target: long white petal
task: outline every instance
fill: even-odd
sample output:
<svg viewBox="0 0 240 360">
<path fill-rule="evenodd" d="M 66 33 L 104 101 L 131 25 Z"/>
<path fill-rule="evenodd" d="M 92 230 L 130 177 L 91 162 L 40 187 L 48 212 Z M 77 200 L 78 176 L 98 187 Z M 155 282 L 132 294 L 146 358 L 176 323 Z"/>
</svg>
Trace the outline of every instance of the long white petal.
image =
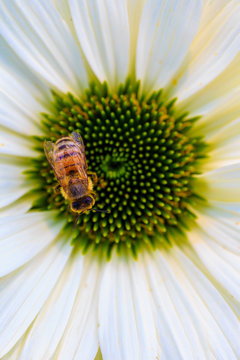
<svg viewBox="0 0 240 360">
<path fill-rule="evenodd" d="M 223 106 L 222 105 L 227 103 L 237 94 L 239 94 L 240 82 L 240 53 L 238 53 L 224 71 L 221 72 L 216 78 L 203 88 L 196 92 L 182 101 L 178 100 L 176 107 L 179 112 L 183 112 L 188 111 L 191 115 L 196 116 L 200 115 L 203 116 L 213 112 Z M 173 88 L 171 95 L 172 96 L 176 95 Z"/>
<path fill-rule="evenodd" d="M 193 250 L 192 257 L 195 261 L 196 257 L 194 256 L 197 254 L 198 258 L 202 263 L 207 269 L 215 279 L 217 284 L 219 284 L 233 297 L 240 303 L 240 294 L 239 290 L 240 286 L 240 258 L 239 254 L 235 254 L 228 250 L 223 247 L 216 242 L 213 234 L 209 236 L 207 227 L 206 230 L 203 223 L 201 228 L 191 232 L 189 236 Z M 219 236 L 216 233 L 215 237 Z"/>
<path fill-rule="evenodd" d="M 119 0 L 115 1 L 109 0 L 92 1 L 82 0 L 69 0 L 72 16 L 75 28 L 78 35 L 79 41 L 86 57 L 92 69 L 101 82 L 105 80 L 114 88 L 118 83 L 124 81 L 127 75 L 129 60 L 129 30 L 126 0 Z"/>
<path fill-rule="evenodd" d="M 32 322 L 44 304 L 56 283 L 70 255 L 71 247 L 69 244 L 61 245 L 61 239 L 60 242 L 47 249 L 31 262 L 9 276 L 3 277 L 0 281 L 1 294 L 0 299 L 0 356 L 6 354 L 16 343 L 24 333 Z"/>
<path fill-rule="evenodd" d="M 72 17 L 69 4 L 69 0 L 53 0 L 53 2 L 55 5 L 58 11 L 61 15 L 63 20 L 66 22 L 74 37 L 77 39 L 77 35 L 76 35 L 72 19 Z"/>
<path fill-rule="evenodd" d="M 240 325 L 238 320 L 234 313 L 216 288 L 201 270 L 183 252 L 176 248 L 174 248 L 167 254 L 165 256 L 174 273 L 176 280 L 182 288 L 193 308 L 202 329 L 210 350 L 213 354 L 213 358 L 220 359 L 232 359 L 237 360 L 240 355 L 240 346 L 238 341 L 240 330 Z"/>
<path fill-rule="evenodd" d="M 179 98 L 180 102 L 190 96 L 204 87 L 217 77 L 231 62 L 239 52 L 240 46 L 240 27 L 239 23 L 240 9 L 239 1 L 233 0 L 226 2 L 221 2 L 218 11 L 215 12 L 215 16 L 209 17 L 209 22 L 203 21 L 202 27 L 200 25 L 199 31 L 190 49 L 189 59 L 186 61 L 185 66 L 175 80 L 177 84 L 174 93 Z M 203 18 L 208 13 L 209 1 L 205 8 Z M 217 3 L 217 1 L 213 1 L 212 3 Z"/>
<path fill-rule="evenodd" d="M 203 331 L 195 313 L 193 305 L 190 303 L 186 295 L 177 282 L 171 268 L 160 254 L 155 257 L 146 256 L 145 264 L 148 274 L 153 296 L 154 302 L 155 317 L 157 321 L 161 348 L 163 353 L 162 355 L 164 359 L 199 359 L 208 358 L 209 353 L 206 340 L 203 335 Z"/>
<path fill-rule="evenodd" d="M 216 108 L 212 109 L 212 111 L 209 110 L 207 114 L 198 121 L 194 130 L 194 132 L 205 136 L 205 138 L 215 149 L 218 145 L 214 142 L 220 142 L 225 139 L 230 135 L 233 135 L 233 132 L 225 132 L 225 128 L 228 126 L 239 117 L 240 109 L 240 94 L 237 90 L 232 96 Z"/>
<path fill-rule="evenodd" d="M 3 360 L 15 360 L 19 358 L 19 355 L 24 344 L 25 340 L 27 336 L 28 330 L 20 339 L 14 347 L 5 355 L 0 359 Z"/>
<path fill-rule="evenodd" d="M 70 359 L 93 360 L 99 348 L 97 332 L 97 309 L 99 286 L 99 271 L 100 273 L 99 263 L 93 259 L 86 256 L 84 262 L 83 274 L 81 280 L 72 310 L 71 315 L 60 343 L 53 358 L 53 359 L 60 360 Z M 81 256 L 80 254 L 76 254 L 77 256 Z M 76 273 L 75 276 L 79 276 Z"/>
<path fill-rule="evenodd" d="M 150 293 L 144 272 L 144 265 L 140 262 L 128 262 L 123 259 L 114 258 L 105 268 L 101 285 L 99 305 L 99 338 L 101 351 L 104 359 L 128 360 L 133 359 L 153 359 L 158 357 L 160 353 L 158 343 Z"/>
<path fill-rule="evenodd" d="M 208 154 L 209 155 L 208 160 L 204 165 L 205 170 L 211 170 L 239 163 L 240 155 L 240 147 L 239 149 L 240 134 L 239 130 L 240 126 L 240 118 L 237 119 L 224 126 L 223 125 L 218 132 L 216 128 L 212 128 L 212 135 L 210 131 L 208 143 L 211 144 L 211 148 Z"/>
<path fill-rule="evenodd" d="M 15 216 L 16 214 L 21 215 L 19 214 L 24 214 L 28 211 L 29 211 L 32 206 L 33 201 L 37 198 L 36 194 L 27 194 L 25 195 L 6 206 L 5 206 L 2 208 L 0 208 L 0 218 L 8 216 Z"/>
<path fill-rule="evenodd" d="M 28 1 L 29 0 L 17 1 L 10 0 L 7 2 L 2 2 L 0 6 L 2 17 L 1 33 L 6 40 L 21 59 L 32 69 L 53 87 L 61 90 L 65 92 L 68 91 L 78 92 L 87 86 L 88 76 L 83 61 L 81 53 L 70 31 L 62 20 L 60 15 L 50 1 L 44 0 L 40 2 L 36 0 Z"/>
<path fill-rule="evenodd" d="M 38 360 L 51 359 L 64 332 L 71 313 L 78 288 L 82 275 L 82 269 L 84 260 L 83 256 L 71 256 L 59 278 L 58 282 L 49 298 L 37 317 L 29 332 L 22 351 L 18 358 L 20 360 L 31 359 Z"/>
<path fill-rule="evenodd" d="M 53 219 L 53 214 L 48 212 L 46 213 L 38 213 L 18 215 L 0 218 L 0 225 L 1 229 L 0 240 L 0 277 L 4 276 L 15 270 L 30 260 L 51 243 L 60 231 L 63 225 L 63 221 L 58 223 Z"/>
<path fill-rule="evenodd" d="M 21 108 L 18 103 L 17 105 L 14 99 L 5 94 L 0 94 L 1 99 L 0 122 L 0 124 L 12 130 L 22 133 L 30 135 L 35 134 L 40 134 L 40 131 L 37 125 L 34 121 L 31 116 L 30 116 L 23 110 Z M 20 92 L 16 89 L 16 93 L 20 94 Z M 21 86 L 19 91 L 23 90 Z M 36 113 L 36 117 L 40 113 Z M 12 88 L 14 85 L 12 82 Z M 1 69 L 0 72 L 1 74 Z"/>
<path fill-rule="evenodd" d="M 51 100 L 51 96 L 49 88 L 20 60 L 6 42 L 1 39 L 0 42 L 1 53 L 0 60 L 0 97 L 1 101 L 0 124 L 13 130 L 25 134 L 39 134 L 39 122 L 40 118 L 39 114 L 42 112 L 46 112 Z"/>
<path fill-rule="evenodd" d="M 227 166 L 224 166 L 202 174 L 197 178 L 202 181 L 198 183 L 199 188 L 198 191 L 206 198 L 211 201 L 240 202 L 240 188 L 239 184 L 240 180 L 240 161 L 239 163 Z"/>
<path fill-rule="evenodd" d="M 19 166 L 2 164 L 0 162 L 0 175 L 1 173 L 0 182 L 0 208 L 8 205 L 19 198 L 28 191 L 29 187 L 22 173 L 23 167 Z"/>
<path fill-rule="evenodd" d="M 209 151 L 208 153 L 209 157 L 205 164 L 205 170 L 210 170 L 239 162 L 240 151 L 239 147 L 240 133 L 239 131 L 240 127 L 240 87 L 230 94 L 228 98 L 222 99 L 222 103 L 216 104 L 216 106 L 208 111 L 206 115 L 199 119 L 192 131 L 196 136 L 203 136 L 209 145 Z"/>
<path fill-rule="evenodd" d="M 130 44 L 129 48 L 130 54 L 130 60 L 129 73 L 135 73 L 136 69 L 136 64 L 137 42 L 139 30 L 139 27 L 143 9 L 146 1 L 144 0 L 127 0 L 127 4 L 129 23 Z"/>
<path fill-rule="evenodd" d="M 199 225 L 208 236 L 207 242 L 211 244 L 211 245 L 222 258 L 239 273 L 240 240 L 240 233 L 239 229 L 240 225 L 240 211 L 239 202 L 229 202 L 211 201 L 209 206 L 202 211 L 197 213 L 198 217 L 197 221 Z M 239 286 L 238 286 L 236 295 L 234 290 L 235 284 L 230 280 L 223 283 L 223 279 L 225 275 L 222 277 L 219 276 L 220 269 L 213 267 L 212 272 L 216 273 L 214 277 L 218 276 L 218 280 L 215 284 L 223 295 L 225 299 L 237 316 L 240 318 L 239 295 Z M 205 259 L 201 262 L 207 261 L 209 259 Z M 239 282 L 239 274 L 237 280 Z"/>
<path fill-rule="evenodd" d="M 144 91 L 161 88 L 169 82 L 182 62 L 186 54 L 199 25 L 201 10 L 201 1 L 186 0 L 182 1 L 173 0 L 167 1 L 150 0 L 146 2 L 141 19 L 137 46 L 136 67 L 136 78 L 142 80 Z"/>
<path fill-rule="evenodd" d="M 14 133 L 6 129 L 0 128 L 0 156 L 3 155 L 13 155 L 19 157 L 31 157 L 36 156 L 36 151 L 34 151 L 32 147 L 32 143 L 31 139 L 23 136 L 17 133 Z"/>
<path fill-rule="evenodd" d="M 239 229 L 240 225 L 239 216 L 240 214 L 239 203 L 222 203 L 218 201 L 211 201 L 208 207 L 206 207 L 200 212 L 196 213 L 198 217 L 196 221 L 199 225 L 199 227 L 204 228 L 211 240 L 215 242 L 217 246 L 219 246 L 234 254 L 240 255 L 240 234 Z"/>
</svg>

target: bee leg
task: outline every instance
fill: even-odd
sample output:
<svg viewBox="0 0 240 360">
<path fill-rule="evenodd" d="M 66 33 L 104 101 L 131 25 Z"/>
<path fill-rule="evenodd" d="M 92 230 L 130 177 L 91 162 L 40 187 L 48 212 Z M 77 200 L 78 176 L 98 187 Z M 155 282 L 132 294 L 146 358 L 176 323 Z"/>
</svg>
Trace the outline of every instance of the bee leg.
<svg viewBox="0 0 240 360">
<path fill-rule="evenodd" d="M 58 192 L 59 194 L 61 190 L 61 186 L 58 184 L 54 189 L 54 191 L 57 195 Z"/>
<path fill-rule="evenodd" d="M 90 195 L 95 199 L 96 199 L 97 195 L 94 191 L 91 191 Z"/>
<path fill-rule="evenodd" d="M 106 187 L 107 185 L 107 181 L 102 177 L 101 176 L 98 180 L 100 188 L 102 188 L 102 189 Z"/>
<path fill-rule="evenodd" d="M 91 179 L 93 181 L 94 185 L 96 185 L 98 181 L 98 178 L 95 172 L 92 172 L 88 171 L 87 174 Z"/>
</svg>

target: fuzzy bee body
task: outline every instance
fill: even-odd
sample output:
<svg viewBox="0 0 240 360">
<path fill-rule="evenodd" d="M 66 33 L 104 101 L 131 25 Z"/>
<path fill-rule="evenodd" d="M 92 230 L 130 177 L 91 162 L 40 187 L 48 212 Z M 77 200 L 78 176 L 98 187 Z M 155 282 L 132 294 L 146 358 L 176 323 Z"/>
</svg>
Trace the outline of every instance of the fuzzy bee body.
<svg viewBox="0 0 240 360">
<path fill-rule="evenodd" d="M 94 207 L 96 195 L 93 191 L 93 183 L 91 177 L 93 177 L 95 183 L 97 181 L 97 177 L 95 173 L 91 173 L 87 172 L 87 167 L 84 144 L 81 137 L 78 133 L 74 132 L 68 137 L 63 137 L 57 140 L 55 144 L 46 140 L 44 143 L 44 150 L 47 158 L 54 171 L 56 177 L 59 183 L 63 196 L 70 201 L 71 210 L 79 214 Z"/>
</svg>

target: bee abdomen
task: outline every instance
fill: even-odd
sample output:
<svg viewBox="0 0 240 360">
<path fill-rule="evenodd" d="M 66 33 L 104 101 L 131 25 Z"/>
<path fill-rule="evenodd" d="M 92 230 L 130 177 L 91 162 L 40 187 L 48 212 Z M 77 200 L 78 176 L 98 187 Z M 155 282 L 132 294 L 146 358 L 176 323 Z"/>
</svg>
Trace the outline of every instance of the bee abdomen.
<svg viewBox="0 0 240 360">
<path fill-rule="evenodd" d="M 69 151 L 67 152 L 62 154 L 58 154 L 57 158 L 56 156 L 56 161 L 61 161 L 61 160 L 71 156 L 71 157 L 77 155 L 79 155 L 79 152 L 73 151 Z"/>
<path fill-rule="evenodd" d="M 72 141 L 72 139 L 66 137 L 58 140 L 55 145 L 56 146 L 55 151 L 55 163 L 57 167 L 58 165 L 58 172 L 62 172 L 66 175 L 74 175 L 74 173 L 78 173 L 77 167 L 80 165 L 80 155 L 78 146 Z"/>
</svg>

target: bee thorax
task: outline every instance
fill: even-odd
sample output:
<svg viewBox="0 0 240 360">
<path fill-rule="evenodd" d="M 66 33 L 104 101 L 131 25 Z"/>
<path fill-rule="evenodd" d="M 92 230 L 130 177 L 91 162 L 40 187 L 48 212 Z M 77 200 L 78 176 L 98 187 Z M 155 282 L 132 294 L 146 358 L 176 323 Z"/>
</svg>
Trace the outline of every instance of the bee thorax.
<svg viewBox="0 0 240 360">
<path fill-rule="evenodd" d="M 68 191 L 69 193 L 69 197 L 73 199 L 78 199 L 82 197 L 86 194 L 88 190 L 86 185 L 84 181 L 80 180 L 77 182 L 73 183 L 69 183 Z"/>
</svg>

